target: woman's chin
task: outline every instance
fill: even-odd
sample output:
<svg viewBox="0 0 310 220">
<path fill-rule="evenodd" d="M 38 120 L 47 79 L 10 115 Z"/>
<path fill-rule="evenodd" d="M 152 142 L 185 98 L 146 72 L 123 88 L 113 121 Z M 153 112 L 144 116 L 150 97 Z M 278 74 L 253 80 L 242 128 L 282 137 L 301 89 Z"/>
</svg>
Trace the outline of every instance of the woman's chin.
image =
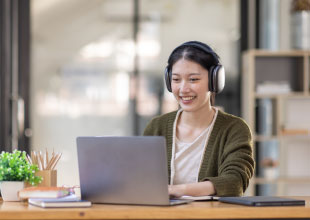
<svg viewBox="0 0 310 220">
<path fill-rule="evenodd" d="M 195 110 L 194 106 L 190 105 L 188 105 L 180 104 L 181 107 L 183 111 L 190 112 L 196 111 Z"/>
</svg>

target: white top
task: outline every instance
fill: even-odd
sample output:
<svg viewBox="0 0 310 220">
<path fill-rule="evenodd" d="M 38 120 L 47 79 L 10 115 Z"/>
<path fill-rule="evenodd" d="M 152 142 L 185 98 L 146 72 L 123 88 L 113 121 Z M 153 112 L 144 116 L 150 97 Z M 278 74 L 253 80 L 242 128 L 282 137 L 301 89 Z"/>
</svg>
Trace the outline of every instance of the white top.
<svg viewBox="0 0 310 220">
<path fill-rule="evenodd" d="M 174 124 L 173 131 L 172 158 L 171 163 L 171 184 L 176 184 L 193 183 L 198 182 L 198 176 L 206 146 L 207 146 L 209 136 L 212 130 L 218 113 L 218 109 L 214 108 L 215 110 L 215 115 L 211 123 L 194 141 L 189 143 L 185 142 L 181 142 L 176 136 L 176 126 L 180 113 L 184 110 L 180 109 L 177 114 Z"/>
</svg>

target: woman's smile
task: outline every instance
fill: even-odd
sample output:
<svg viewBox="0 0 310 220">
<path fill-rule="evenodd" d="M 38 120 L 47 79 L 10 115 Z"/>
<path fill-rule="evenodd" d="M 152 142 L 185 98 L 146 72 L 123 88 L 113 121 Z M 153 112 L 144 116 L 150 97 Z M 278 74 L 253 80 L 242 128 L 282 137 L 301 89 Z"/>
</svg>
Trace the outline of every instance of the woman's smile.
<svg viewBox="0 0 310 220">
<path fill-rule="evenodd" d="M 180 96 L 180 100 L 181 99 L 183 104 L 189 104 L 193 102 L 196 97 L 197 96 Z"/>
</svg>

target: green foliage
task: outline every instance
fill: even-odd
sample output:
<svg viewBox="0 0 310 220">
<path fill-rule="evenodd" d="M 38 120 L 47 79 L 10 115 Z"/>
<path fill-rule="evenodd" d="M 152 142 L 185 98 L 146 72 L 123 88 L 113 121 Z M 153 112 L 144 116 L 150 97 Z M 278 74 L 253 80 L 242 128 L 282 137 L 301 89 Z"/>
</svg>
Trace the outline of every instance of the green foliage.
<svg viewBox="0 0 310 220">
<path fill-rule="evenodd" d="M 24 181 L 29 183 L 32 185 L 36 185 L 42 181 L 42 178 L 38 176 L 35 176 L 35 173 L 38 169 L 37 165 L 31 164 L 29 163 L 27 159 L 26 152 L 24 151 L 22 152 L 14 149 L 13 153 L 6 152 L 2 151 L 0 155 L 0 181 Z"/>
</svg>

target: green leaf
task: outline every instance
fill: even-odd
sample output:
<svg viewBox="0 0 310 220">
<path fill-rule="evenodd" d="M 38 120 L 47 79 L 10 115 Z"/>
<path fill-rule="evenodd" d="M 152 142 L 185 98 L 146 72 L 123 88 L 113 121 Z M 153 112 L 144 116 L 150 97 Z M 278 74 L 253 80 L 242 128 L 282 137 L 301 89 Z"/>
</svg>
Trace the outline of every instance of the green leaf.
<svg viewBox="0 0 310 220">
<path fill-rule="evenodd" d="M 42 177 L 35 176 L 35 173 L 38 169 L 37 165 L 29 164 L 27 158 L 26 152 L 24 151 L 15 150 L 11 153 L 2 151 L 0 155 L 0 181 L 23 181 L 28 182 L 32 185 L 36 185 L 42 181 Z"/>
</svg>

